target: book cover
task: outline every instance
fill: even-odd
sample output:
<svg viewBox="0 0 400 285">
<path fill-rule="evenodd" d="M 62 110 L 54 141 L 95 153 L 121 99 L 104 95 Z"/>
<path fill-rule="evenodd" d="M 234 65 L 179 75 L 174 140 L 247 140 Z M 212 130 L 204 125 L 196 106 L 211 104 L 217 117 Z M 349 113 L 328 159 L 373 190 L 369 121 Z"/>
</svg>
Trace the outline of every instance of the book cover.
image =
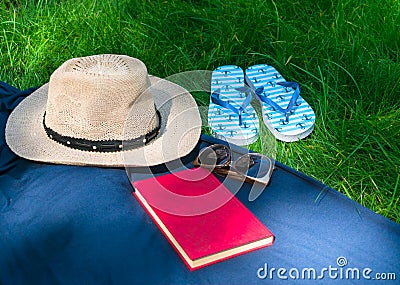
<svg viewBox="0 0 400 285">
<path fill-rule="evenodd" d="M 274 237 L 270 230 L 264 225 L 211 173 L 207 170 L 202 168 L 195 168 L 133 182 L 135 190 L 134 195 L 145 209 L 186 264 L 192 270 L 263 247 L 270 246 L 274 242 Z"/>
</svg>

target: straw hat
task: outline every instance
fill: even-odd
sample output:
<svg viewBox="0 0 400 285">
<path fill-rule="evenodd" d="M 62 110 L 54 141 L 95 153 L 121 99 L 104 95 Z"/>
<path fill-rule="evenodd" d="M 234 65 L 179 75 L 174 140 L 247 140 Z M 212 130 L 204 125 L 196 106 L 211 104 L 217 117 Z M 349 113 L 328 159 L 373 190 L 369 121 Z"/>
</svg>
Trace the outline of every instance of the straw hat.
<svg viewBox="0 0 400 285">
<path fill-rule="evenodd" d="M 189 153 L 197 144 L 201 130 L 201 120 L 196 103 L 188 91 L 172 82 L 148 75 L 146 67 L 140 60 L 124 55 L 108 55 L 104 54 L 71 59 L 62 64 L 51 76 L 49 82 L 38 89 L 21 102 L 10 115 L 6 127 L 6 141 L 13 152 L 22 157 L 30 160 L 62 164 L 108 166 L 118 167 L 127 166 L 147 166 L 159 164 L 179 158 Z"/>
</svg>

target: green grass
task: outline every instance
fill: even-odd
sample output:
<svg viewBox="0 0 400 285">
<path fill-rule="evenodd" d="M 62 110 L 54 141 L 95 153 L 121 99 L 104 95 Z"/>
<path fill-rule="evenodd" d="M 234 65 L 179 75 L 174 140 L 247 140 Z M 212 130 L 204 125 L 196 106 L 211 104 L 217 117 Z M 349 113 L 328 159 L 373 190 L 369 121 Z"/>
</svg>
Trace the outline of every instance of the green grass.
<svg viewBox="0 0 400 285">
<path fill-rule="evenodd" d="M 60 64 L 70 58 L 102 53 L 128 54 L 145 62 L 151 74 L 163 77 L 190 70 L 211 70 L 220 65 L 235 64 L 245 67 L 258 63 L 268 63 L 275 66 L 288 80 L 298 81 L 301 85 L 303 97 L 311 104 L 317 115 L 315 130 L 309 138 L 295 143 L 277 143 L 277 159 L 282 162 L 323 182 L 376 212 L 400 223 L 400 64 L 399 60 L 400 36 L 400 2 L 393 0 L 384 1 L 376 0 L 365 1 L 353 0 L 323 1 L 221 1 L 144 1 L 45 0 L 15 1 L 0 2 L 0 79 L 22 89 L 43 84 Z M 208 96 L 195 96 L 199 105 L 208 105 Z"/>
</svg>

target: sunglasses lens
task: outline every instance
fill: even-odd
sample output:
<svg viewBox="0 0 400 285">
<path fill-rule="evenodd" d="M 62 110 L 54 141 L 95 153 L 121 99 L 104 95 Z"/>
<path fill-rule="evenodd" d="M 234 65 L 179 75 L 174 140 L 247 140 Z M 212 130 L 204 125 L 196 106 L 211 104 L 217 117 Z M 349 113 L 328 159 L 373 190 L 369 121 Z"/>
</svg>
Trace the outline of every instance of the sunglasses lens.
<svg viewBox="0 0 400 285">
<path fill-rule="evenodd" d="M 206 166 L 221 166 L 229 162 L 230 156 L 230 154 L 229 150 L 226 146 L 222 145 L 213 145 L 211 146 L 206 148 L 201 151 L 198 158 L 201 165 Z"/>
<path fill-rule="evenodd" d="M 241 174 L 253 178 L 258 179 L 267 178 L 271 173 L 271 160 L 267 157 L 262 155 L 256 154 L 247 154 L 242 156 L 236 161 L 234 166 L 236 170 Z"/>
</svg>

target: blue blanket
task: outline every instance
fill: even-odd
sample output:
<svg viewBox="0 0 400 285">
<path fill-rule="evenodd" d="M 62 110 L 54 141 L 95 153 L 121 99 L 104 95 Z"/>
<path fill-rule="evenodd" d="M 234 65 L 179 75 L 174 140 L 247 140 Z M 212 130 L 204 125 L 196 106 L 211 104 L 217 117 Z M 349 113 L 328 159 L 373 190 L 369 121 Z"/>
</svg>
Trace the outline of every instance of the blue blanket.
<svg viewBox="0 0 400 285">
<path fill-rule="evenodd" d="M 305 175 L 278 163 L 270 184 L 257 200 L 248 202 L 248 190 L 246 185 L 239 191 L 238 197 L 277 237 L 272 246 L 245 254 L 195 271 L 190 272 L 146 213 L 132 195 L 133 188 L 124 169 L 53 165 L 29 161 L 16 157 L 5 144 L 4 129 L 8 115 L 17 104 L 35 89 L 21 91 L 4 83 L 0 84 L 0 284 L 29 284 L 229 284 L 398 284 L 400 277 L 400 225 L 385 218 L 356 203 L 336 191 Z M 195 156 L 199 148 L 216 141 L 204 135 L 191 156 Z"/>
</svg>

